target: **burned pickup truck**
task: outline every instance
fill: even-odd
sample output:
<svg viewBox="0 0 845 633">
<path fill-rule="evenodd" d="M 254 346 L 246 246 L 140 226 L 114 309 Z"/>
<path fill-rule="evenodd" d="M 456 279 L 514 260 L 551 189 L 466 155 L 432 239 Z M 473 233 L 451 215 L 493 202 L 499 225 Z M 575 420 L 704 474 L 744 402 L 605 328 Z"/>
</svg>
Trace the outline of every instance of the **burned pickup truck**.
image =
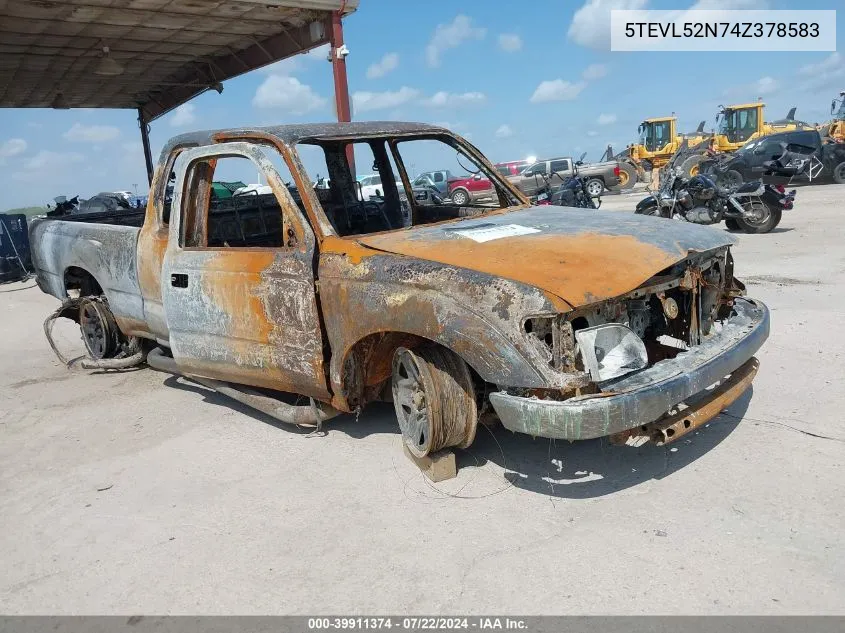
<svg viewBox="0 0 845 633">
<path fill-rule="evenodd" d="M 30 227 L 33 257 L 40 289 L 64 301 L 59 313 L 79 321 L 93 366 L 124 366 L 145 359 L 151 367 L 186 376 L 287 422 L 316 426 L 342 412 L 353 412 L 376 400 L 392 400 L 406 445 L 416 455 L 472 444 L 478 422 L 499 419 L 508 429 L 537 436 L 573 440 L 639 433 L 668 442 L 715 415 L 747 388 L 757 368 L 753 356 L 769 334 L 769 313 L 761 302 L 743 297 L 744 287 L 734 276 L 730 235 L 705 227 L 638 216 L 529 205 L 529 201 L 470 144 L 444 128 L 414 123 L 374 122 L 234 129 L 187 134 L 172 139 L 161 152 L 145 214 L 134 226 L 84 218 L 38 220 Z M 412 194 L 409 164 L 443 164 L 438 151 L 493 182 L 496 196 L 484 203 L 419 205 Z M 247 174 L 261 173 L 271 192 L 217 199 L 210 185 L 229 161 L 246 163 Z M 384 186 L 383 197 L 361 201 L 356 191 L 355 164 L 370 159 Z M 325 165 L 329 186 L 315 189 L 303 163 Z"/>
</svg>

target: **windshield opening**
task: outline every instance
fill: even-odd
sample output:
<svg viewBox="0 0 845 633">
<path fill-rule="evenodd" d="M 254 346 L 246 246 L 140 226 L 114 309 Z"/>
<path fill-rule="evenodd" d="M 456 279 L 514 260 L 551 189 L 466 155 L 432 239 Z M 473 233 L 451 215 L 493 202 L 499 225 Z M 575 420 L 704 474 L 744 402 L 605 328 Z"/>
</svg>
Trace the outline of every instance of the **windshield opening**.
<svg viewBox="0 0 845 633">
<path fill-rule="evenodd" d="M 364 235 L 472 216 L 521 206 L 522 202 L 505 183 L 501 175 L 472 158 L 473 152 L 449 135 L 370 138 L 358 141 L 314 139 L 300 142 L 296 148 L 306 169 L 325 176 L 318 179 L 325 185 L 314 190 L 326 217 L 339 236 Z M 406 188 L 401 176 L 403 169 L 411 186 Z M 349 148 L 354 156 L 354 167 L 348 163 Z M 367 177 L 356 179 L 354 172 Z"/>
</svg>

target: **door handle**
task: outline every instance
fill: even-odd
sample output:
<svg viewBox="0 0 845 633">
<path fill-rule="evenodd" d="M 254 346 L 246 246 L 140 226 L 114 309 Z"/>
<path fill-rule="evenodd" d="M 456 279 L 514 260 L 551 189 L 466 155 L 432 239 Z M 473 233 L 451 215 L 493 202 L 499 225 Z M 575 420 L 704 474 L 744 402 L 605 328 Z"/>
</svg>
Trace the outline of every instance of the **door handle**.
<svg viewBox="0 0 845 633">
<path fill-rule="evenodd" d="M 177 273 L 173 273 L 171 276 L 171 286 L 177 288 L 188 288 L 188 278 L 187 274 Z"/>
</svg>

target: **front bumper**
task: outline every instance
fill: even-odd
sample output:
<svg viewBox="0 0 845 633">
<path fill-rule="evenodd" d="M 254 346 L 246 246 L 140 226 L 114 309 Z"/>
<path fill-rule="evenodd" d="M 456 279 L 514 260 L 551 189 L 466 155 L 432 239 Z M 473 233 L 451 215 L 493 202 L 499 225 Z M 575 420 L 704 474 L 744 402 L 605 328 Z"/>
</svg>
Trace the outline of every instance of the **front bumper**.
<svg viewBox="0 0 845 633">
<path fill-rule="evenodd" d="M 655 421 L 674 406 L 720 380 L 746 363 L 762 345 L 769 335 L 769 311 L 761 301 L 740 298 L 735 300 L 736 315 L 724 323 L 721 331 L 688 351 L 658 363 L 647 369 L 602 384 L 602 393 L 576 397 L 561 401 L 516 396 L 503 391 L 490 394 L 491 403 L 505 427 L 513 431 L 541 437 L 574 440 L 597 438 L 613 434 Z"/>
</svg>

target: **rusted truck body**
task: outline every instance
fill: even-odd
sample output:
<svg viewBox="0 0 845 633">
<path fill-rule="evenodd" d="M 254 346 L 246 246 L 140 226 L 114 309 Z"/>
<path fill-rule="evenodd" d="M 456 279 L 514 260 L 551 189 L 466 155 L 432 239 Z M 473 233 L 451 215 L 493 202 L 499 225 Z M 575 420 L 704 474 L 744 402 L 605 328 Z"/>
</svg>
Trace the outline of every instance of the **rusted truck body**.
<svg viewBox="0 0 845 633">
<path fill-rule="evenodd" d="M 670 410 L 688 411 L 678 436 L 699 411 L 719 412 L 751 380 L 755 354 L 769 334 L 769 311 L 761 302 L 744 297 L 742 284 L 734 278 L 729 234 L 688 223 L 667 223 L 646 217 L 545 206 L 535 207 L 470 144 L 444 128 L 414 123 L 377 122 L 234 129 L 189 134 L 173 138 L 162 151 L 141 227 L 46 219 L 33 222 L 30 233 L 38 284 L 43 291 L 63 300 L 71 294 L 96 296 L 110 311 L 122 337 L 155 345 L 176 373 L 269 394 L 298 394 L 322 412 L 352 412 L 377 399 L 393 400 L 406 445 L 417 455 L 471 443 L 478 420 L 499 418 L 506 428 L 536 436 L 577 440 L 644 431 L 651 433 Z M 417 205 L 403 156 L 405 145 L 417 141 L 444 143 L 495 183 L 494 201 L 471 207 Z M 244 157 L 260 170 L 273 192 L 239 213 L 260 229 L 235 228 L 209 192 L 217 160 Z M 383 201 L 361 202 L 355 194 L 352 147 L 369 147 L 385 188 Z M 315 190 L 299 155 L 302 144 L 324 153 L 331 188 Z M 285 183 L 273 162 L 288 167 L 293 181 Z M 170 175 L 175 175 L 172 199 L 167 196 Z M 722 390 L 706 390 L 722 380 Z"/>
</svg>

